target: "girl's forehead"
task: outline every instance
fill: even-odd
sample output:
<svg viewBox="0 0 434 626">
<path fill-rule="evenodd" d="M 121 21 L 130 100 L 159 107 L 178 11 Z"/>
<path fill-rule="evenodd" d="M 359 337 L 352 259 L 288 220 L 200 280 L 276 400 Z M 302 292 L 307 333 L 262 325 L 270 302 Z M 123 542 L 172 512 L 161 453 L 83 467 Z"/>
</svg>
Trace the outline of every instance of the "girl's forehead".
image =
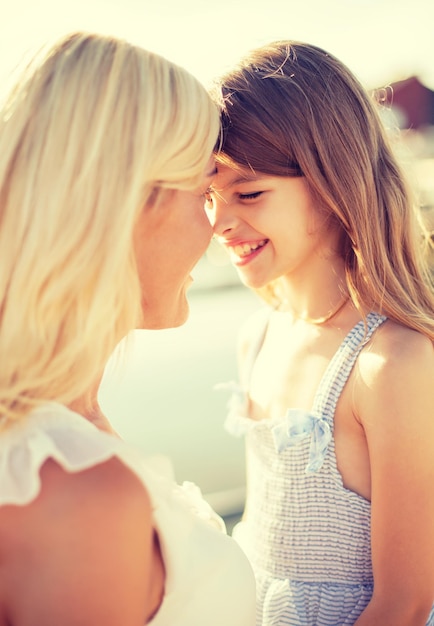
<svg viewBox="0 0 434 626">
<path fill-rule="evenodd" d="M 228 165 L 217 162 L 216 167 L 217 172 L 214 179 L 214 186 L 231 187 L 238 184 L 256 181 L 265 177 L 265 175 L 240 166 L 232 167 Z"/>
</svg>

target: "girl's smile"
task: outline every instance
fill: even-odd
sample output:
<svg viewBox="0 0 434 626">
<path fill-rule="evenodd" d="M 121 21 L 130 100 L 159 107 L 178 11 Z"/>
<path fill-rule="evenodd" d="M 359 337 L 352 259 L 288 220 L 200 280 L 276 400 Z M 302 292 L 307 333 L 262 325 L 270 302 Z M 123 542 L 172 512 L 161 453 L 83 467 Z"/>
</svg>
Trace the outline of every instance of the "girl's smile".
<svg viewBox="0 0 434 626">
<path fill-rule="evenodd" d="M 318 264 L 320 255 L 335 256 L 336 233 L 326 225 L 323 213 L 317 209 L 306 179 L 300 176 L 292 177 L 271 176 L 260 173 L 253 175 L 251 171 L 240 171 L 218 163 L 218 170 L 212 186 L 206 196 L 206 211 L 217 239 L 228 251 L 232 262 L 239 272 L 241 280 L 249 287 L 260 288 L 281 276 L 287 280 L 304 279 L 308 274 L 312 276 L 312 268 Z"/>
<path fill-rule="evenodd" d="M 251 242 L 236 243 L 226 242 L 226 243 L 222 240 L 223 245 L 228 249 L 232 263 L 237 266 L 241 266 L 247 264 L 259 255 L 269 241 L 268 239 L 263 239 L 263 240 Z"/>
</svg>

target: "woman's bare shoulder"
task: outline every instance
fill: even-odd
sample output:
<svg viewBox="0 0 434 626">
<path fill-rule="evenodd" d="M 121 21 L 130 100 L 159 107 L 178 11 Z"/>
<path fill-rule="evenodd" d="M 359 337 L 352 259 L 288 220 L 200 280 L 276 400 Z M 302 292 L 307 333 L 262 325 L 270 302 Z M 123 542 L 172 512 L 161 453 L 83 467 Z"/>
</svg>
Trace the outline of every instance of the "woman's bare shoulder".
<svg viewBox="0 0 434 626">
<path fill-rule="evenodd" d="M 145 623 L 146 590 L 149 586 L 153 540 L 152 515 L 150 499 L 141 481 L 117 458 L 112 459 L 77 473 L 68 473 L 52 460 L 46 461 L 41 471 L 41 492 L 33 502 L 23 507 L 9 506 L 0 509 L 0 562 L 1 600 L 13 617 L 11 623 L 24 626 L 42 623 L 47 626 L 58 624 L 116 624 Z"/>
</svg>

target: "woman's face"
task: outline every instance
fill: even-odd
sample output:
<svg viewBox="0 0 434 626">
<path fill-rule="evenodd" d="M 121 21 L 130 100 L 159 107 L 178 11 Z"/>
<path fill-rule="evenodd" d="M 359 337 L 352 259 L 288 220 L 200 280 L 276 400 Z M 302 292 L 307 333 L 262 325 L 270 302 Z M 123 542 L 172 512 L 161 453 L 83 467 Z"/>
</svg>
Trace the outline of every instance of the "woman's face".
<svg viewBox="0 0 434 626">
<path fill-rule="evenodd" d="M 208 247 L 212 234 L 212 229 L 204 211 L 204 195 L 210 185 L 215 173 L 215 161 L 211 156 L 204 174 L 202 183 L 195 191 L 169 190 L 163 191 L 162 198 L 154 205 L 145 207 L 139 218 L 134 235 L 134 244 L 142 291 L 142 328 L 151 329 L 160 329 L 180 326 L 188 319 L 189 308 L 186 292 L 192 281 L 191 271 Z"/>
</svg>

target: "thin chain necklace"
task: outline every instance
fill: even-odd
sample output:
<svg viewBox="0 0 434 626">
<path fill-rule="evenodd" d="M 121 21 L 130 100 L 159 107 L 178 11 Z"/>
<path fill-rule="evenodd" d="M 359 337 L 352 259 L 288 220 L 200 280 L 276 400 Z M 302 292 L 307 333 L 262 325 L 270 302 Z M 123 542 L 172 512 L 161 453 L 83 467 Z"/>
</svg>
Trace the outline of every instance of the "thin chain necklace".
<svg viewBox="0 0 434 626">
<path fill-rule="evenodd" d="M 337 306 L 333 308 L 325 315 L 321 317 L 316 318 L 312 318 L 305 316 L 294 316 L 298 319 L 306 323 L 314 325 L 320 325 L 324 324 L 329 321 L 333 318 L 342 310 L 349 300 L 349 296 L 347 295 L 339 302 Z"/>
</svg>

